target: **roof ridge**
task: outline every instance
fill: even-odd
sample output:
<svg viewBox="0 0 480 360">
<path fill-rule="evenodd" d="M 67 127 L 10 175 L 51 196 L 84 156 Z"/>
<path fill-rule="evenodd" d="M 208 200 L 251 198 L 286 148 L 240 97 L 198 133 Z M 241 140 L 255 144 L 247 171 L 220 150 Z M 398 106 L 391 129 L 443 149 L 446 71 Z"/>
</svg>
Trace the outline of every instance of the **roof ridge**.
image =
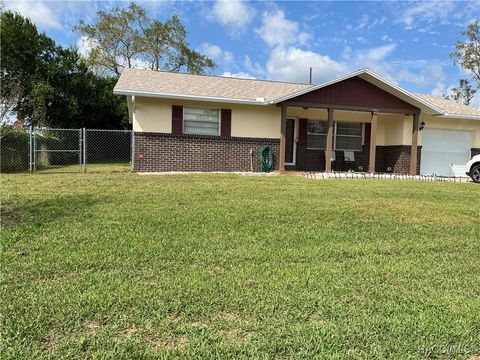
<svg viewBox="0 0 480 360">
<path fill-rule="evenodd" d="M 164 73 L 182 75 L 189 76 L 210 77 L 214 78 L 227 79 L 242 80 L 253 81 L 273 83 L 279 83 L 286 84 L 299 85 L 316 86 L 308 83 L 298 82 L 292 82 L 277 80 L 273 80 L 253 78 L 245 78 L 230 76 L 215 75 L 207 74 L 193 74 L 161 70 L 142 69 L 136 68 L 128 68 L 123 71 L 142 71 L 160 73 Z"/>
</svg>

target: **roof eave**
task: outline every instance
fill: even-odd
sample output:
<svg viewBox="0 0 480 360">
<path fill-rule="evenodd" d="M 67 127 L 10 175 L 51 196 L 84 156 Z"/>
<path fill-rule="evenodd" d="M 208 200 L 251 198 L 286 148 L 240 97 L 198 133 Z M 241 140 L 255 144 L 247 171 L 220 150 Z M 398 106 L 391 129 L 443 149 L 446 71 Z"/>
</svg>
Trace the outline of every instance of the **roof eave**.
<svg viewBox="0 0 480 360">
<path fill-rule="evenodd" d="M 261 101 L 230 98 L 219 97 L 201 96 L 182 94 L 159 93 L 155 92 L 141 91 L 137 91 L 121 89 L 114 88 L 113 93 L 117 95 L 137 96 L 144 97 L 151 97 L 169 99 L 184 100 L 188 100 L 210 102 L 225 103 L 232 104 L 257 105 L 263 106 L 273 104 L 269 101 Z"/>
<path fill-rule="evenodd" d="M 436 117 L 443 118 L 457 119 L 466 120 L 471 120 L 480 121 L 480 115 L 472 115 L 458 114 L 444 113 L 444 114 L 436 116 Z"/>
</svg>

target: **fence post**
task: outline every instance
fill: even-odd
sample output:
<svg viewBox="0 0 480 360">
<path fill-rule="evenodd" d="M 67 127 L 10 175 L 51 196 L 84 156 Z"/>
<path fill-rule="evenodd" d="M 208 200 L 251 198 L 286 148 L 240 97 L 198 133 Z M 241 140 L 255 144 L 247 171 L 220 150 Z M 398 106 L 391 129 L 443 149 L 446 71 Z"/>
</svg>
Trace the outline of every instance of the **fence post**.
<svg viewBox="0 0 480 360">
<path fill-rule="evenodd" d="M 32 172 L 33 170 L 33 146 L 32 142 L 33 138 L 32 135 L 32 130 L 33 126 L 31 124 L 29 127 L 29 150 L 28 148 L 29 154 L 29 171 Z"/>
<path fill-rule="evenodd" d="M 33 151 L 32 155 L 33 163 L 33 171 L 36 171 L 36 127 L 33 127 Z"/>
<path fill-rule="evenodd" d="M 134 169 L 134 159 L 135 161 L 134 154 L 134 131 L 133 126 L 132 124 L 131 137 L 131 170 L 133 173 Z"/>
<path fill-rule="evenodd" d="M 84 128 L 82 129 L 83 135 L 83 172 L 86 173 L 87 155 L 86 151 L 87 147 L 86 140 L 86 129 Z"/>
</svg>

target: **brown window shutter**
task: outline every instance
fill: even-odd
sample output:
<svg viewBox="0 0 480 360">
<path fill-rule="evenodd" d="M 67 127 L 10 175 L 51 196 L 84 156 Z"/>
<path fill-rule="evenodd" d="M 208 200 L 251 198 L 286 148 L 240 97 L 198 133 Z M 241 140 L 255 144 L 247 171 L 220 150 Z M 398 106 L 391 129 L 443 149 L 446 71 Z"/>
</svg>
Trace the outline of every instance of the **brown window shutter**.
<svg viewBox="0 0 480 360">
<path fill-rule="evenodd" d="M 231 135 L 231 109 L 221 109 L 221 136 L 228 137 L 232 136 Z"/>
<path fill-rule="evenodd" d="M 172 105 L 172 133 L 182 133 L 183 131 L 183 107 L 181 106 Z"/>
<path fill-rule="evenodd" d="M 307 143 L 307 135 L 308 119 L 302 118 L 300 118 L 299 121 L 299 144 L 302 145 L 306 145 Z"/>
<path fill-rule="evenodd" d="M 370 145 L 371 133 L 371 123 L 365 123 L 364 126 L 364 145 L 368 146 Z"/>
</svg>

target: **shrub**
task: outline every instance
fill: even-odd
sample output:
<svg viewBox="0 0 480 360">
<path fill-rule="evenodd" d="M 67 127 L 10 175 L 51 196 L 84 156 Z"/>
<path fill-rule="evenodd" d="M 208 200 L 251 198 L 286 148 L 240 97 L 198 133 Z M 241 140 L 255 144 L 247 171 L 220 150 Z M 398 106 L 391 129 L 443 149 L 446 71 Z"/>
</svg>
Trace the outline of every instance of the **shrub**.
<svg viewBox="0 0 480 360">
<path fill-rule="evenodd" d="M 0 126 L 0 172 L 10 172 L 27 171 L 29 168 L 29 133 L 22 129 L 15 129 L 10 126 Z"/>
</svg>

